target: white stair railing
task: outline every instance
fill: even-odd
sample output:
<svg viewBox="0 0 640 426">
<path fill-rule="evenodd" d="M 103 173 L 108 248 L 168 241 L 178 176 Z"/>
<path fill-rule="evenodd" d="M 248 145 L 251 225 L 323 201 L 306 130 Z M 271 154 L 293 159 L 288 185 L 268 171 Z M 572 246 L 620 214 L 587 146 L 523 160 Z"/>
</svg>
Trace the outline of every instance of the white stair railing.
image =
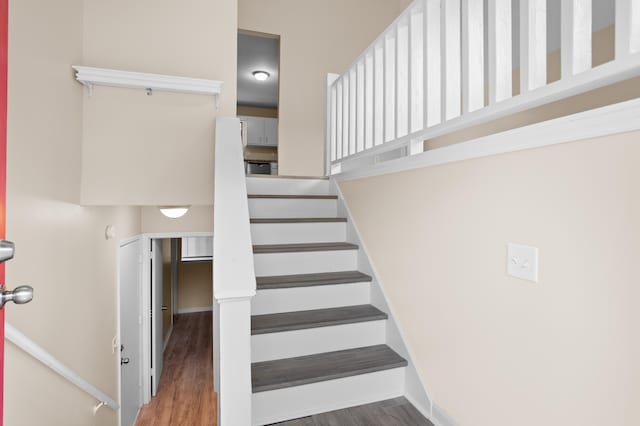
<svg viewBox="0 0 640 426">
<path fill-rule="evenodd" d="M 250 305 L 251 299 L 256 293 L 256 286 L 243 155 L 239 120 L 235 118 L 217 118 L 216 123 L 215 156 L 213 277 L 214 283 L 214 367 L 215 388 L 218 392 L 218 426 L 250 425 L 252 393 L 251 385 L 250 320 L 251 312 Z"/>
<path fill-rule="evenodd" d="M 423 141 L 477 125 L 509 115 L 640 75 L 640 0 L 615 0 L 615 59 L 600 66 L 592 67 L 592 0 L 561 0 L 561 79 L 547 84 L 547 4 L 546 0 L 520 0 L 520 94 L 513 97 L 512 84 L 513 70 L 511 0 L 487 0 L 487 26 L 485 29 L 483 0 L 415 0 L 358 58 L 343 75 L 330 77 L 327 82 L 327 122 L 326 151 L 330 161 L 330 172 L 337 173 L 381 161 L 422 152 Z M 488 94 L 488 104 L 484 105 L 485 90 Z M 488 40 L 485 53 L 484 37 Z"/>
<path fill-rule="evenodd" d="M 54 357 L 42 347 L 38 345 L 14 327 L 5 322 L 5 339 L 9 341 L 58 374 L 65 379 L 93 397 L 99 402 L 94 408 L 94 414 L 101 406 L 107 406 L 114 410 L 119 410 L 119 404 L 113 399 L 84 379 L 78 374 L 62 363 Z"/>
</svg>

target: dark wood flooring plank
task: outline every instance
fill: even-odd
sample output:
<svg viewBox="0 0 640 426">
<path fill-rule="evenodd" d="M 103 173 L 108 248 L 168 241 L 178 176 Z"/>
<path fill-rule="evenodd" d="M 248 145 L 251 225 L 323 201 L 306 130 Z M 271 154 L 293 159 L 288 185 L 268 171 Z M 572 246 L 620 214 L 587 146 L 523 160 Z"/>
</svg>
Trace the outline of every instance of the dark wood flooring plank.
<svg viewBox="0 0 640 426">
<path fill-rule="evenodd" d="M 341 242 L 327 243 L 307 243 L 285 244 L 252 245 L 254 254 L 267 253 L 305 252 L 328 251 L 349 250 L 353 250 L 358 248 L 356 244 Z"/>
<path fill-rule="evenodd" d="M 341 307 L 291 312 L 257 315 L 251 316 L 251 334 L 253 335 L 288 331 L 304 329 L 339 325 L 380 320 L 385 320 L 389 317 L 383 312 L 371 305 L 356 305 Z"/>
<path fill-rule="evenodd" d="M 253 393 L 312 383 L 397 368 L 407 366 L 407 361 L 386 345 L 376 345 L 367 347 L 352 349 L 270 361 L 266 361 L 252 364 L 252 383 Z"/>
<path fill-rule="evenodd" d="M 368 282 L 372 281 L 372 277 L 358 271 L 342 271 L 338 272 L 319 273 L 305 274 L 288 275 L 280 276 L 268 276 L 256 277 L 258 290 L 285 288 L 298 287 L 304 287 L 324 285 L 349 284 L 349 283 Z"/>
</svg>

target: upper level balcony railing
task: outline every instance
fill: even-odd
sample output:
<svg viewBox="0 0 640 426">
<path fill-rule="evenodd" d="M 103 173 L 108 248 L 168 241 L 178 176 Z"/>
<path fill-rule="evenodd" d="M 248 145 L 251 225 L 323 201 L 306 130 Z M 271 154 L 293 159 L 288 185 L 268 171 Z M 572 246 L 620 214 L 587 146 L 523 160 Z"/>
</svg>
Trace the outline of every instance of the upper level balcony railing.
<svg viewBox="0 0 640 426">
<path fill-rule="evenodd" d="M 593 67 L 592 24 L 593 0 L 560 0 L 561 78 L 548 83 L 547 68 L 547 0 L 520 0 L 519 33 L 519 62 L 514 68 L 512 52 L 512 0 L 415 0 L 357 59 L 343 75 L 330 77 L 327 89 L 327 149 L 329 172 L 335 174 L 391 158 L 423 152 L 424 141 L 640 75 L 640 0 L 607 0 L 615 3 L 615 51 L 613 60 Z M 520 94 L 513 96 L 513 69 L 519 68 Z"/>
</svg>

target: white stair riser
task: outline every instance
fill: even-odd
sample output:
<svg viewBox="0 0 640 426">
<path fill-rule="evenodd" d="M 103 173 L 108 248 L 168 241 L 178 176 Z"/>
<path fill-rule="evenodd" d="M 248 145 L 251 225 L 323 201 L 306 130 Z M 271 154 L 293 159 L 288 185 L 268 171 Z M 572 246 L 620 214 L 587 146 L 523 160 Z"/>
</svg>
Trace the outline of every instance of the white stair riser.
<svg viewBox="0 0 640 426">
<path fill-rule="evenodd" d="M 313 223 L 279 223 L 257 224 L 251 224 L 251 234 L 253 244 L 275 244 L 298 243 L 339 242 L 345 241 L 346 237 L 346 223 L 342 222 L 315 222 Z"/>
<path fill-rule="evenodd" d="M 337 213 L 337 201 L 334 199 L 304 199 L 282 198 L 269 199 L 261 198 L 251 198 L 248 200 L 250 217 L 255 218 L 298 218 L 321 217 L 336 217 Z"/>
<path fill-rule="evenodd" d="M 315 354 L 347 349 L 377 345 L 385 343 L 385 326 L 386 320 L 378 320 L 365 322 L 282 332 L 252 335 L 251 340 L 251 350 L 252 362 L 257 362 Z"/>
<path fill-rule="evenodd" d="M 335 410 L 374 402 L 402 396 L 404 392 L 404 382 L 405 368 L 393 369 L 305 385 L 256 393 L 252 397 L 252 409 L 253 425 L 263 425 Z"/>
<path fill-rule="evenodd" d="M 299 287 L 263 290 L 258 290 L 256 295 L 251 300 L 252 315 L 308 310 L 367 304 L 370 302 L 370 282 L 356 283 L 307 287 Z"/>
<path fill-rule="evenodd" d="M 357 270 L 357 250 L 343 250 L 308 252 L 278 253 L 266 253 L 254 254 L 254 267 L 256 276 L 284 275 L 314 273 L 327 272 L 335 272 L 353 270 Z"/>
<path fill-rule="evenodd" d="M 332 193 L 330 181 L 321 179 L 297 179 L 275 178 L 261 178 L 247 177 L 247 194 L 254 194 L 309 195 L 323 195 Z"/>
</svg>

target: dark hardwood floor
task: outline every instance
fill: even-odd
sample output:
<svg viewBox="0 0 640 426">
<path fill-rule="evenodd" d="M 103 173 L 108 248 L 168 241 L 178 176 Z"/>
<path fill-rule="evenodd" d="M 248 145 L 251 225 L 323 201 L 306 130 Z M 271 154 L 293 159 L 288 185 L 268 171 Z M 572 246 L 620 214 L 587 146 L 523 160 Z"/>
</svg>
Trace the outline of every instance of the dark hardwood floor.
<svg viewBox="0 0 640 426">
<path fill-rule="evenodd" d="M 164 365 L 158 393 L 146 406 L 142 407 L 136 423 L 137 426 L 195 425 L 215 425 L 217 421 L 217 397 L 213 389 L 212 344 L 212 316 L 210 312 L 177 315 L 174 321 L 174 328 L 164 355 Z"/>
<path fill-rule="evenodd" d="M 423 416 L 403 397 L 393 399 L 315 415 L 275 424 L 271 426 L 392 426 L 433 426 L 433 424 Z"/>
</svg>

